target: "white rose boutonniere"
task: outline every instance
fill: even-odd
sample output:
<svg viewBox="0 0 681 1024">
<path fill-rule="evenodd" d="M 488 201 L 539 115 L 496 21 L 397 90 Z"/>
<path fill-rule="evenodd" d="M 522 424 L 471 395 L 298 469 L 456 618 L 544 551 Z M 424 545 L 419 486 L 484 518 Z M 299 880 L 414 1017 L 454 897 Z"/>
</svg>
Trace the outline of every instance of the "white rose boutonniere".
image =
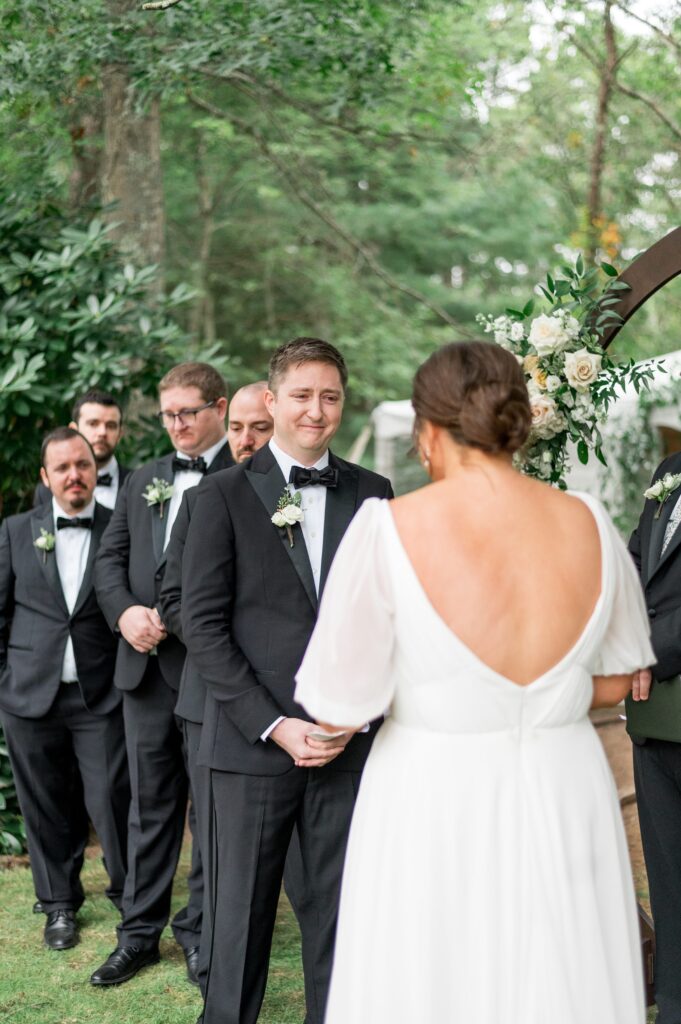
<svg viewBox="0 0 681 1024">
<path fill-rule="evenodd" d="M 41 527 L 40 536 L 34 542 L 35 547 L 42 552 L 43 558 L 43 563 L 46 563 L 48 553 L 54 550 L 55 546 L 55 535 Z"/>
<path fill-rule="evenodd" d="M 585 347 L 576 351 L 565 354 L 565 375 L 570 385 L 579 391 L 586 391 L 597 378 L 601 371 L 602 355 L 589 352 Z"/>
<path fill-rule="evenodd" d="M 655 500 L 659 503 L 654 517 L 659 518 L 664 504 L 672 493 L 681 485 L 681 474 L 672 474 L 668 473 L 644 491 L 644 498 L 651 500 Z"/>
<path fill-rule="evenodd" d="M 297 523 L 302 523 L 304 519 L 304 515 L 301 505 L 301 496 L 299 492 L 293 494 L 286 488 L 278 500 L 277 507 L 271 518 L 271 522 L 277 527 L 286 530 L 290 547 L 294 546 L 293 532 L 292 527 Z"/>
<path fill-rule="evenodd" d="M 148 484 L 142 496 L 146 500 L 148 507 L 159 506 L 159 512 L 160 518 L 163 518 L 165 504 L 172 497 L 173 491 L 173 486 L 166 480 L 159 478 L 153 478 L 152 482 Z"/>
</svg>

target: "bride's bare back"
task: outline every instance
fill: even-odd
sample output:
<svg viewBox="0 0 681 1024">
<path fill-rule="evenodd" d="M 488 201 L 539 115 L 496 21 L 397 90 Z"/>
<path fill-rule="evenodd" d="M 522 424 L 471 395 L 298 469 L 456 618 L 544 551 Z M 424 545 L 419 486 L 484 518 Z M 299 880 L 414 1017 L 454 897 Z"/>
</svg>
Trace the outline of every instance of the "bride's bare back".
<svg viewBox="0 0 681 1024">
<path fill-rule="evenodd" d="M 601 552 L 597 522 L 584 502 L 520 475 L 506 462 L 483 458 L 449 478 L 393 501 L 392 509 L 398 534 L 422 586 L 436 613 L 461 641 L 484 663 L 517 685 L 527 685 L 556 665 L 574 646 L 589 621 L 601 590 Z"/>
</svg>

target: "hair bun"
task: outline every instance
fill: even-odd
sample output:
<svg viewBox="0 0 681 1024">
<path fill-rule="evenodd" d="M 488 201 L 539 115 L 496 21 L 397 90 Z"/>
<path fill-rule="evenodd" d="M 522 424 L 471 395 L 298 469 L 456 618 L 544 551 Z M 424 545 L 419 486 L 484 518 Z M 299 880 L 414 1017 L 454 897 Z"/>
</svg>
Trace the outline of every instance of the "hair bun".
<svg viewBox="0 0 681 1024">
<path fill-rule="evenodd" d="M 418 370 L 414 382 L 412 401 L 418 420 L 426 420 L 448 429 L 455 441 L 487 452 L 513 454 L 526 442 L 531 426 L 531 411 L 523 372 L 514 356 L 499 346 L 485 342 L 461 342 L 447 345 L 432 354 Z"/>
</svg>

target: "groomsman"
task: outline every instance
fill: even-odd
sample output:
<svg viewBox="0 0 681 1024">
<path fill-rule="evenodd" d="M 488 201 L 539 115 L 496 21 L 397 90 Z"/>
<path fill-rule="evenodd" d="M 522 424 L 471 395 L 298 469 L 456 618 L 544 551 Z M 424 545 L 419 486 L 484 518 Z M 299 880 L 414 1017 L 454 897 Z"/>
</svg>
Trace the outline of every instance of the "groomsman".
<svg viewBox="0 0 681 1024">
<path fill-rule="evenodd" d="M 632 697 L 627 699 L 627 729 L 633 741 L 635 783 L 640 826 L 656 935 L 655 996 L 658 1009 L 657 1024 L 679 1024 L 681 1020 L 681 529 L 681 490 L 678 486 L 681 472 L 681 453 L 676 453 L 663 461 L 653 475 L 653 484 L 669 473 L 677 477 L 677 485 L 664 500 L 648 499 L 629 547 L 642 579 L 651 628 L 651 638 L 657 662 L 652 669 L 641 670 L 635 678 Z"/>
<path fill-rule="evenodd" d="M 210 769 L 197 763 L 206 694 L 206 686 L 196 669 L 192 658 L 188 656 L 184 664 L 175 713 L 180 720 L 183 731 L 189 777 L 204 875 L 204 900 L 198 972 L 199 985 L 204 993 L 212 928 L 211 845 L 213 811 L 211 799 Z M 241 387 L 230 400 L 227 430 L 229 447 L 235 463 L 244 462 L 268 441 L 272 435 L 273 423 L 264 402 L 265 380 Z M 192 488 L 184 495 L 166 552 L 166 564 L 159 605 L 161 617 L 169 634 L 173 634 L 182 640 L 181 615 L 181 584 L 182 562 L 187 533 L 199 488 Z"/>
<path fill-rule="evenodd" d="M 166 549 L 184 493 L 208 475 L 233 464 L 226 437 L 227 388 L 220 374 L 207 363 L 187 363 L 174 367 L 159 383 L 160 417 L 175 450 L 131 473 L 121 492 L 97 560 L 96 585 L 100 603 L 112 629 L 120 633 L 114 685 L 123 691 L 123 708 L 132 794 L 129 825 L 128 870 L 123 899 L 123 912 L 116 949 L 90 979 L 93 985 L 109 985 L 128 981 L 144 966 L 159 961 L 158 942 L 169 916 L 173 881 L 181 847 L 187 803 L 188 783 L 181 729 L 173 713 L 186 651 L 179 639 L 168 635 L 156 605 L 165 570 Z M 189 902 L 172 920 L 173 934 L 184 952 L 189 980 L 196 984 L 203 898 L 203 885 L 198 844 L 194 843 Z"/>
<path fill-rule="evenodd" d="M 72 418 L 69 426 L 79 431 L 91 445 L 96 460 L 97 470 L 97 485 L 95 489 L 95 500 L 100 504 L 110 509 L 114 508 L 118 491 L 129 471 L 118 463 L 115 454 L 115 450 L 122 436 L 122 410 L 118 400 L 108 393 L 97 389 L 91 389 L 76 400 L 72 410 Z M 41 480 L 37 485 L 34 494 L 34 507 L 49 502 L 52 496 L 50 490 Z"/>
<path fill-rule="evenodd" d="M 309 738 L 314 725 L 293 698 L 294 679 L 315 622 L 318 603 L 336 548 L 356 511 L 368 496 L 391 497 L 389 481 L 331 455 L 327 447 L 340 425 L 347 377 L 343 356 L 331 345 L 318 339 L 298 338 L 277 350 L 271 360 L 266 404 L 274 422 L 273 439 L 240 466 L 205 481 L 197 495 L 186 542 L 182 578 L 182 626 L 189 654 L 208 686 L 199 762 L 210 767 L 215 814 L 214 853 L 216 860 L 215 914 L 204 1013 L 204 1024 L 256 1024 L 265 989 L 274 921 L 285 861 L 294 826 L 298 827 L 303 866 L 316 913 L 301 916 L 308 1024 L 322 1024 L 329 980 L 345 845 L 360 775 L 376 729 L 329 744 Z M 271 518 L 279 506 L 301 502 L 300 521 L 281 527 Z"/>
<path fill-rule="evenodd" d="M 36 894 L 47 917 L 44 934 L 47 947 L 63 950 L 77 944 L 76 913 L 85 898 L 79 877 L 82 859 L 73 844 L 71 795 L 74 776 L 84 793 L 86 807 L 101 842 L 110 882 L 107 894 L 120 909 L 126 872 L 126 841 L 129 789 L 120 695 L 113 685 L 116 642 L 94 597 L 93 561 L 112 512 L 93 501 L 97 466 L 89 443 L 74 429 L 61 426 L 44 437 L 41 453 L 41 478 L 52 494 L 49 504 L 5 520 L 0 528 L 0 716 L 24 820 Z"/>
</svg>

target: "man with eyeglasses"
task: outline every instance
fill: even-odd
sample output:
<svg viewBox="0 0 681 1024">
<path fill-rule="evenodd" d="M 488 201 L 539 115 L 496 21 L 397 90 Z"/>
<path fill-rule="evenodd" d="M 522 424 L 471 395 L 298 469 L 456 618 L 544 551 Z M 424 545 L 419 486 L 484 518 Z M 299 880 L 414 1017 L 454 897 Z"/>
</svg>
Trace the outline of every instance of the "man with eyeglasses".
<svg viewBox="0 0 681 1024">
<path fill-rule="evenodd" d="M 186 650 L 178 638 L 167 633 L 158 610 L 158 598 L 165 571 L 166 549 L 184 493 L 208 475 L 233 465 L 225 427 L 227 388 L 220 374 L 207 363 L 185 363 L 175 367 L 159 382 L 160 422 L 169 435 L 174 451 L 141 467 L 127 478 L 98 555 L 95 577 L 98 599 L 111 628 L 120 632 L 114 683 L 123 693 L 123 709 L 132 794 L 129 827 L 128 867 L 117 948 L 89 980 L 96 986 L 120 984 L 132 978 L 141 968 L 159 961 L 159 937 L 169 918 L 173 879 L 180 854 L 189 786 L 182 736 L 174 711 Z M 188 904 L 175 915 L 172 924 L 173 933 L 184 953 L 190 982 L 197 983 L 203 890 L 203 882 L 198 843 L 194 842 Z"/>
</svg>

